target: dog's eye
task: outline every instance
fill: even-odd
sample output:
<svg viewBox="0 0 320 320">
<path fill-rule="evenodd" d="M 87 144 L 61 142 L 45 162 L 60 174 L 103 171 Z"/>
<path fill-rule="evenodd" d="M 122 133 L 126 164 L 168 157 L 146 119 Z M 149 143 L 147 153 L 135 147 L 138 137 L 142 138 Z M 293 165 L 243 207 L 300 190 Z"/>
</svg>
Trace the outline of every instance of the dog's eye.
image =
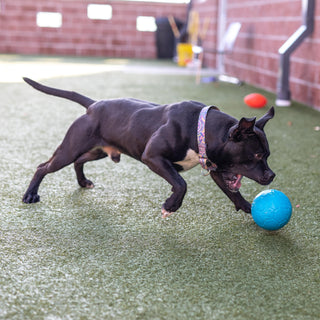
<svg viewBox="0 0 320 320">
<path fill-rule="evenodd" d="M 261 153 L 257 153 L 254 155 L 255 159 L 260 160 L 262 160 L 263 156 L 263 154 Z"/>
</svg>

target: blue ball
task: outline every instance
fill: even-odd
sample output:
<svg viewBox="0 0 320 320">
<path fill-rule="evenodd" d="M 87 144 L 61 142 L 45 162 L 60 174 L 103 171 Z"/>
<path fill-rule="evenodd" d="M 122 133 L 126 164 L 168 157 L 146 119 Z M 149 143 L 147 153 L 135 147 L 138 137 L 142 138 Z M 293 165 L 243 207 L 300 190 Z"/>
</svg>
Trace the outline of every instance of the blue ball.
<svg viewBox="0 0 320 320">
<path fill-rule="evenodd" d="M 289 199 L 283 192 L 273 189 L 269 190 L 266 190 L 258 194 L 255 198 L 252 204 L 252 211 L 251 209 L 253 219 L 257 225 L 264 229 L 272 231 L 280 229 L 288 223 L 291 217 L 292 211 L 292 207 L 291 203 Z"/>
</svg>

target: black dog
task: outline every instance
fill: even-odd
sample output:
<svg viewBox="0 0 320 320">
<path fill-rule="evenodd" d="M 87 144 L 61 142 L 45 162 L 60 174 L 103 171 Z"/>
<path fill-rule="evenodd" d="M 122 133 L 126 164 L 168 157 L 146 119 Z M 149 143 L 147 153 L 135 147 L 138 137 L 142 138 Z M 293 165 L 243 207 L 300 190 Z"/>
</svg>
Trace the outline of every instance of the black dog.
<svg viewBox="0 0 320 320">
<path fill-rule="evenodd" d="M 154 172 L 166 180 L 172 187 L 172 194 L 165 202 L 162 207 L 162 216 L 166 217 L 177 210 L 181 205 L 187 189 L 186 183 L 178 172 L 189 169 L 201 163 L 204 168 L 208 170 L 212 178 L 235 205 L 237 211 L 241 209 L 247 213 L 251 213 L 251 204 L 243 198 L 239 191 L 242 175 L 250 178 L 263 185 L 271 183 L 275 175 L 267 165 L 267 159 L 270 153 L 267 140 L 263 129 L 268 120 L 274 117 L 274 108 L 271 108 L 260 120 L 243 118 L 239 121 L 213 107 L 206 107 L 203 103 L 188 101 L 167 105 L 160 105 L 134 99 L 120 99 L 96 101 L 74 92 L 47 87 L 27 78 L 23 78 L 26 82 L 38 90 L 48 94 L 68 99 L 80 104 L 87 109 L 86 114 L 77 119 L 70 127 L 63 141 L 48 161 L 39 165 L 35 174 L 23 198 L 24 203 L 33 203 L 39 201 L 38 188 L 45 175 L 57 171 L 73 162 L 79 185 L 86 188 L 93 188 L 93 183 L 84 176 L 83 169 L 84 163 L 109 156 L 115 162 L 119 162 L 121 153 L 128 155 L 144 163 Z"/>
</svg>

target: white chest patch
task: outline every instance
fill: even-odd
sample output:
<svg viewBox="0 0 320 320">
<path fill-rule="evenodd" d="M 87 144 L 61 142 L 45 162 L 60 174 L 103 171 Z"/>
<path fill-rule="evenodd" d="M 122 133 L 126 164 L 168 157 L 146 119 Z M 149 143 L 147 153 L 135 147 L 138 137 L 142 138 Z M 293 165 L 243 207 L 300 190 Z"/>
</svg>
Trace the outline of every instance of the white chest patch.
<svg viewBox="0 0 320 320">
<path fill-rule="evenodd" d="M 194 150 L 190 149 L 189 149 L 185 157 L 182 161 L 175 162 L 175 164 L 176 164 L 180 165 L 183 169 L 185 171 L 190 169 L 194 167 L 199 164 L 199 155 Z"/>
</svg>

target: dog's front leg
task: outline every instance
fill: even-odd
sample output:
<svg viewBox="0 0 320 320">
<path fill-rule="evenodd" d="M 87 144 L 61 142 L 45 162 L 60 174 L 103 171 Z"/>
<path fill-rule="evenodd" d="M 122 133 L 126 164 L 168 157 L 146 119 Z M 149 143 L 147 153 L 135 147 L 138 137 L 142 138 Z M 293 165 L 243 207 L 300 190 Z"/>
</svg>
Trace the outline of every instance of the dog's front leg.
<svg viewBox="0 0 320 320">
<path fill-rule="evenodd" d="M 154 172 L 166 180 L 172 187 L 172 194 L 165 202 L 162 207 L 162 218 L 166 218 L 179 209 L 181 205 L 187 189 L 187 185 L 183 178 L 180 176 L 170 161 L 166 159 L 159 156 L 155 157 L 148 157 L 145 155 L 142 157 L 142 161 Z"/>
<path fill-rule="evenodd" d="M 251 213 L 251 205 L 248 201 L 244 199 L 239 191 L 235 192 L 230 191 L 227 187 L 224 181 L 221 173 L 213 171 L 209 171 L 212 178 L 223 192 L 224 192 L 235 205 L 235 207 L 237 211 L 241 209 L 242 210 L 247 213 Z"/>
</svg>

